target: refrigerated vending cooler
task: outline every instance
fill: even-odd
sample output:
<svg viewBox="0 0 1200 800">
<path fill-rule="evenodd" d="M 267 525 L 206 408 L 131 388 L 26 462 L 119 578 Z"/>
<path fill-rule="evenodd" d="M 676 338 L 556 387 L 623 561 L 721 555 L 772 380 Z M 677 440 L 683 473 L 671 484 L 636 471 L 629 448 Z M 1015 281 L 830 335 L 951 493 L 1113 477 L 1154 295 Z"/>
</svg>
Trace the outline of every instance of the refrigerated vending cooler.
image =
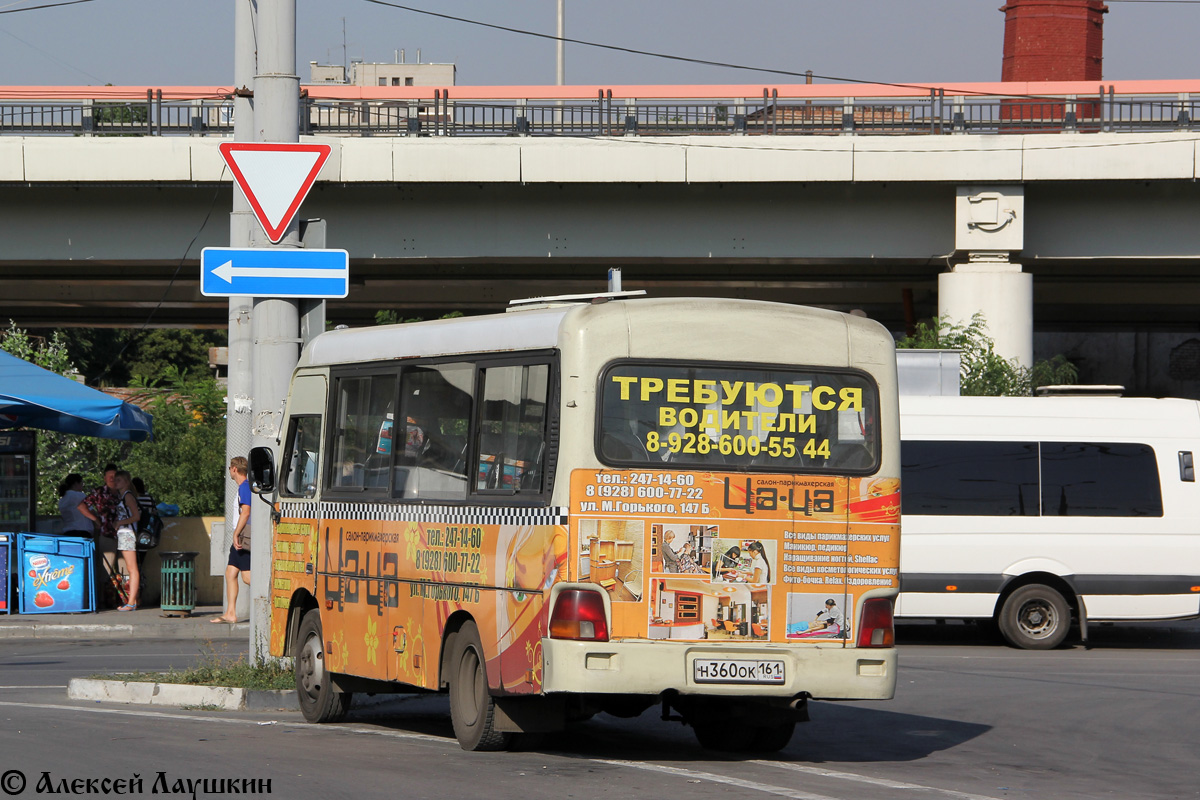
<svg viewBox="0 0 1200 800">
<path fill-rule="evenodd" d="M 34 531 L 36 518 L 35 453 L 35 434 L 31 431 L 0 431 L 0 532 Z"/>
</svg>

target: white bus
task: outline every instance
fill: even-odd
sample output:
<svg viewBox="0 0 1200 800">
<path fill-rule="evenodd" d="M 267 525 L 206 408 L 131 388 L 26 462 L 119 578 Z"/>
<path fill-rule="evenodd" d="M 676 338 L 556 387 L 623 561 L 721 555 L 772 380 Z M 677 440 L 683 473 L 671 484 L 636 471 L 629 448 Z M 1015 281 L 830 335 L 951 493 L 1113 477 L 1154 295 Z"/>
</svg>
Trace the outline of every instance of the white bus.
<svg viewBox="0 0 1200 800">
<path fill-rule="evenodd" d="M 892 613 L 899 577 L 899 440 L 894 343 L 882 325 L 848 315 L 780 304 L 712 299 L 599 299 L 589 302 L 545 302 L 522 305 L 505 314 L 322 333 L 305 348 L 291 385 L 283 427 L 273 548 L 271 653 L 294 656 L 301 709 L 310 722 L 342 717 L 352 692 L 448 691 L 454 731 L 464 749 L 502 749 L 520 732 L 554 730 L 598 711 L 632 716 L 658 702 L 690 724 L 705 747 L 769 752 L 786 744 L 811 699 L 888 699 L 896 681 Z M 252 475 L 263 490 L 275 484 L 269 449 L 252 452 Z"/>
<path fill-rule="evenodd" d="M 1087 623 L 1200 617 L 1200 489 L 1195 481 L 1194 454 L 1200 451 L 1200 403 L 1191 400 L 1088 397 L 1007 398 L 1003 397 L 901 397 L 902 471 L 902 590 L 896 611 L 898 618 L 995 619 L 1003 636 L 1017 648 L 1048 649 L 1062 644 L 1074 617 L 1085 639 Z"/>
</svg>

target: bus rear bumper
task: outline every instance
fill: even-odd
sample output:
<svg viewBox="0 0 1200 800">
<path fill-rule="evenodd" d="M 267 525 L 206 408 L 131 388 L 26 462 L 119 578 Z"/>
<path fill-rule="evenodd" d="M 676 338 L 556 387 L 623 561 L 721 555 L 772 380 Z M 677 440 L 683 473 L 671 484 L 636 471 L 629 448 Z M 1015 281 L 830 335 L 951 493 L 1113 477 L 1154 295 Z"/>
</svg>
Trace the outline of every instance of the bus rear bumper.
<svg viewBox="0 0 1200 800">
<path fill-rule="evenodd" d="M 551 693 L 656 695 L 666 691 L 698 695 L 795 697 L 804 692 L 816 699 L 859 700 L 892 699 L 896 683 L 896 648 L 855 648 L 838 645 L 784 646 L 713 646 L 698 642 L 633 641 L 597 642 L 543 639 L 543 692 Z M 695 661 L 734 660 L 741 662 L 783 661 L 784 672 L 783 682 L 767 683 L 697 682 L 694 665 Z"/>
</svg>

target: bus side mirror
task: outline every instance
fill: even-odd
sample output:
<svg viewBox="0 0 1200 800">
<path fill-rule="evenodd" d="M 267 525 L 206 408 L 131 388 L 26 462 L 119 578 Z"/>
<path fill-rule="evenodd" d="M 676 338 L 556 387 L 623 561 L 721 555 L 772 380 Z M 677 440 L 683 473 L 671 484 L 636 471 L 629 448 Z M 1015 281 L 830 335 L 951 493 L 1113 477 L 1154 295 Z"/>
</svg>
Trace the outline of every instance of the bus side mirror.
<svg viewBox="0 0 1200 800">
<path fill-rule="evenodd" d="M 272 452 L 269 447 L 262 446 L 252 448 L 249 455 L 249 460 L 251 488 L 255 493 L 269 493 L 275 490 L 275 471 Z"/>
</svg>

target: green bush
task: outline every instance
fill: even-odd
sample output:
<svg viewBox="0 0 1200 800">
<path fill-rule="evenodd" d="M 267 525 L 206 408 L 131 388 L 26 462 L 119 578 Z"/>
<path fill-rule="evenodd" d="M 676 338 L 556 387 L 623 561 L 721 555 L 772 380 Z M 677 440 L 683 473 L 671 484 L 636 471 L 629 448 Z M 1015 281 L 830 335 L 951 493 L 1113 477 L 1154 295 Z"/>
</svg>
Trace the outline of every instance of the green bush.
<svg viewBox="0 0 1200 800">
<path fill-rule="evenodd" d="M 1073 384 L 1078 380 L 1078 369 L 1061 354 L 1051 359 L 1036 362 L 1032 369 L 1024 367 L 1014 359 L 1005 359 L 994 351 L 994 340 L 987 334 L 987 325 L 982 313 L 976 313 L 968 325 L 954 324 L 947 315 L 937 318 L 932 325 L 922 322 L 917 324 L 913 334 L 896 341 L 897 349 L 951 349 L 960 351 L 960 394 L 979 396 L 1029 396 L 1037 386 Z"/>
</svg>

